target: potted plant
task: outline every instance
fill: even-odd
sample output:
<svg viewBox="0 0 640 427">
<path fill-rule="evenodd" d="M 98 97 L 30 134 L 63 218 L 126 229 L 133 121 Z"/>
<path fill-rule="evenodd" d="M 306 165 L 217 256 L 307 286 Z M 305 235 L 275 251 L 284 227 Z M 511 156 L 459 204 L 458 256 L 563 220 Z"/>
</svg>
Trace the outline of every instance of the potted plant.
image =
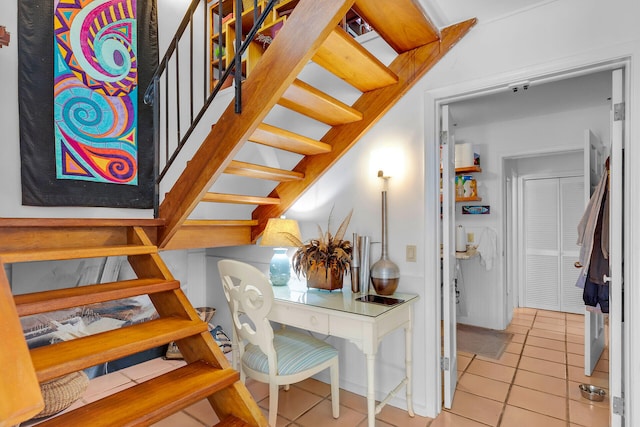
<svg viewBox="0 0 640 427">
<path fill-rule="evenodd" d="M 352 248 L 351 242 L 343 239 L 353 212 L 352 210 L 343 221 L 334 235 L 330 232 L 331 219 L 330 213 L 326 234 L 318 225 L 319 237 L 303 243 L 293 236 L 289 236 L 291 240 L 298 248 L 292 258 L 293 269 L 298 277 L 302 275 L 307 277 L 307 287 L 331 290 L 342 288 L 344 275 L 350 269 Z"/>
</svg>

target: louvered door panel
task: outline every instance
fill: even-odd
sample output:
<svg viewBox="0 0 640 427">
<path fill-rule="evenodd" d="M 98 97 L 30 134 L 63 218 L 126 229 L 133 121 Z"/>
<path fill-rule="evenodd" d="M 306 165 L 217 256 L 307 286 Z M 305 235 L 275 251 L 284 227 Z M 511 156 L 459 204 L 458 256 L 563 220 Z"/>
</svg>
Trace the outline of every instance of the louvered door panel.
<svg viewBox="0 0 640 427">
<path fill-rule="evenodd" d="M 579 271 L 573 265 L 578 259 L 580 247 L 576 244 L 577 238 L 577 227 L 584 210 L 584 180 L 581 176 L 561 178 L 559 183 L 560 189 L 561 247 L 561 310 L 566 312 L 583 313 L 584 307 L 582 296 L 582 289 L 575 286 Z"/>
</svg>

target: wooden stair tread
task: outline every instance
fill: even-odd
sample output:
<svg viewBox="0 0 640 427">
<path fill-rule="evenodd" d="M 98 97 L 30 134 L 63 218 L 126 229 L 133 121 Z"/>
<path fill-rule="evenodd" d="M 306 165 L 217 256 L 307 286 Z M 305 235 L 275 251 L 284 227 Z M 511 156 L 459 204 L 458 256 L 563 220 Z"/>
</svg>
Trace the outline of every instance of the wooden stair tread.
<svg viewBox="0 0 640 427">
<path fill-rule="evenodd" d="M 329 145 L 296 133 L 263 123 L 261 123 L 249 138 L 250 141 L 300 154 L 307 155 L 326 153 L 331 151 L 331 146 Z"/>
<path fill-rule="evenodd" d="M 108 301 L 176 289 L 180 287 L 179 281 L 175 280 L 151 279 L 138 279 L 84 286 L 18 295 L 13 296 L 19 316 L 25 316 Z"/>
<path fill-rule="evenodd" d="M 80 425 L 96 427 L 127 426 L 144 426 L 152 424 L 205 398 L 227 387 L 231 386 L 240 379 L 238 372 L 231 369 L 217 369 L 203 362 L 195 362 L 171 371 L 162 375 L 48 420 L 38 425 L 45 427 Z M 240 424 L 226 424 L 231 426 Z"/>
<path fill-rule="evenodd" d="M 374 28 L 377 33 L 399 54 L 441 39 L 439 31 L 415 0 L 395 0 L 391 2 L 387 0 L 356 0 L 353 7 L 355 12 Z"/>
<path fill-rule="evenodd" d="M 204 332 L 208 330 L 207 324 L 199 320 L 182 319 L 175 317 L 165 317 L 117 329 L 37 348 L 31 350 L 31 356 L 38 380 L 42 382 L 50 380 L 66 374 L 162 345 L 177 340 Z"/>
<path fill-rule="evenodd" d="M 398 77 L 387 67 L 343 30 L 339 28 L 335 28 L 316 52 L 312 60 L 316 63 L 347 82 L 361 91 L 366 92 L 398 83 Z"/>
<path fill-rule="evenodd" d="M 282 97 L 277 103 L 282 106 L 332 126 L 354 122 L 362 119 L 362 113 L 336 99 L 304 82 L 300 80 L 296 79 L 292 85 L 287 89 Z"/>
<path fill-rule="evenodd" d="M 14 263 L 18 262 L 64 260 L 87 258 L 116 256 L 129 255 L 142 255 L 156 253 L 158 247 L 147 245 L 117 245 L 113 246 L 87 247 L 40 249 L 14 250 L 14 251 L 0 252 L 0 260 L 5 263 Z"/>
<path fill-rule="evenodd" d="M 282 182 L 291 181 L 297 181 L 304 178 L 304 174 L 297 172 L 280 169 L 234 160 L 232 160 L 225 170 L 225 173 L 259 179 L 269 180 Z"/>
<path fill-rule="evenodd" d="M 242 195 L 207 192 L 201 201 L 206 202 L 225 203 L 240 204 L 269 205 L 280 204 L 280 199 L 273 197 L 266 197 Z"/>
<path fill-rule="evenodd" d="M 186 249 L 249 245 L 251 244 L 251 237 L 252 227 L 258 225 L 258 220 L 233 220 L 226 219 L 222 220 L 186 220 L 177 231 L 165 249 Z"/>
</svg>

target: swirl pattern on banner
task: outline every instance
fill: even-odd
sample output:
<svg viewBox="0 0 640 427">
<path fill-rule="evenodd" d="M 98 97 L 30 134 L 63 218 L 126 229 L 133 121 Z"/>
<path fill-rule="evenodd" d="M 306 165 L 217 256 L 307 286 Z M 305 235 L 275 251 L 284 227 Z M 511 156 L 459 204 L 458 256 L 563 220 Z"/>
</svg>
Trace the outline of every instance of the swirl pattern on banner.
<svg viewBox="0 0 640 427">
<path fill-rule="evenodd" d="M 135 0 L 59 0 L 54 15 L 54 27 L 56 46 L 54 101 L 54 114 L 56 141 L 56 169 L 58 179 L 75 179 L 111 183 L 137 184 L 137 148 L 136 139 L 137 117 L 137 80 Z"/>
</svg>

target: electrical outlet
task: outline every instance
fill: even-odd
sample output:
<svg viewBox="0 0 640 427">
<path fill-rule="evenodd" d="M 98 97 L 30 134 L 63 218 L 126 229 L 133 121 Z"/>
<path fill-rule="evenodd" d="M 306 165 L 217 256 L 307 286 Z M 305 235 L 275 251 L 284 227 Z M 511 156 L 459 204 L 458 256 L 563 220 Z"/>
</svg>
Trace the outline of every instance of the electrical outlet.
<svg viewBox="0 0 640 427">
<path fill-rule="evenodd" d="M 407 245 L 406 248 L 406 261 L 409 262 L 416 262 L 416 246 L 414 245 Z"/>
<path fill-rule="evenodd" d="M 469 232 L 468 234 L 467 232 L 467 242 L 471 244 L 472 243 L 474 243 L 474 237 L 475 237 L 473 232 Z"/>
</svg>

